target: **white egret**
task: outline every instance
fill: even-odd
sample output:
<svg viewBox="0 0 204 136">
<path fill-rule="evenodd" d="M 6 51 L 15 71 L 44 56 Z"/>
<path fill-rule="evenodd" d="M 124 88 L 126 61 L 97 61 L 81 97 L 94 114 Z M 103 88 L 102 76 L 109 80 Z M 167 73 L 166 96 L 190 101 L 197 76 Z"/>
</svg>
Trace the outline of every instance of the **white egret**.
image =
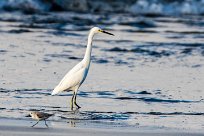
<svg viewBox="0 0 204 136">
<path fill-rule="evenodd" d="M 68 72 L 60 82 L 55 88 L 52 93 L 52 95 L 54 95 L 64 91 L 73 91 L 73 95 L 71 101 L 71 110 L 73 110 L 73 100 L 75 105 L 78 109 L 81 108 L 76 102 L 76 100 L 77 92 L 79 88 L 86 78 L 87 75 L 89 70 L 90 62 L 91 58 L 92 44 L 92 39 L 93 41 L 94 34 L 99 33 L 103 33 L 111 35 L 115 36 L 114 35 L 101 29 L 98 27 L 93 27 L 90 31 L 88 38 L 88 42 L 87 47 L 83 60 L 80 62 Z"/>
</svg>

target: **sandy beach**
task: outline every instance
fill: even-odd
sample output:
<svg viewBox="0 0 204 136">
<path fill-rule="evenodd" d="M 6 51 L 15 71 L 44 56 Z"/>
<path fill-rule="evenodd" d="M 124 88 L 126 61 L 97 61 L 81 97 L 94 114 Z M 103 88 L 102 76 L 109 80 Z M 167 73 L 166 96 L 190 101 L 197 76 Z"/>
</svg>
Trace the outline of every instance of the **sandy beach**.
<svg viewBox="0 0 204 136">
<path fill-rule="evenodd" d="M 4 119 L 0 119 L 0 136 L 28 136 L 26 135 L 34 136 L 83 136 L 96 136 L 94 135 L 101 136 L 203 136 L 204 134 L 203 132 L 180 131 L 160 130 L 144 130 L 140 129 L 130 130 L 119 128 L 108 129 L 94 128 L 79 128 L 64 126 L 56 126 L 52 125 L 48 128 L 42 125 L 43 123 L 40 125 L 33 128 L 29 126 L 31 123 L 31 121 L 25 120 L 20 120 Z"/>
</svg>

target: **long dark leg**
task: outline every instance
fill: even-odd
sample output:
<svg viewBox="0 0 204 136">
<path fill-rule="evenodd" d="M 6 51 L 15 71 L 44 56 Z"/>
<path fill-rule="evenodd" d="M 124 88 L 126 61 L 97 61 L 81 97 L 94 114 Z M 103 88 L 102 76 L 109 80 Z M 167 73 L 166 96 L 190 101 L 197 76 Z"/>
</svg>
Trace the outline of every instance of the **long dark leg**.
<svg viewBox="0 0 204 136">
<path fill-rule="evenodd" d="M 71 101 L 71 110 L 73 110 L 73 102 L 75 94 L 75 93 L 74 91 Z"/>
<path fill-rule="evenodd" d="M 45 119 L 44 121 L 46 126 L 48 127 L 48 126 Z"/>
<path fill-rule="evenodd" d="M 33 127 L 39 123 L 39 121 L 36 121 L 38 122 L 31 126 L 32 127 Z"/>
<path fill-rule="evenodd" d="M 78 109 L 81 108 L 76 102 L 76 99 L 77 93 L 76 94 L 75 92 L 74 103 L 77 107 Z"/>
</svg>

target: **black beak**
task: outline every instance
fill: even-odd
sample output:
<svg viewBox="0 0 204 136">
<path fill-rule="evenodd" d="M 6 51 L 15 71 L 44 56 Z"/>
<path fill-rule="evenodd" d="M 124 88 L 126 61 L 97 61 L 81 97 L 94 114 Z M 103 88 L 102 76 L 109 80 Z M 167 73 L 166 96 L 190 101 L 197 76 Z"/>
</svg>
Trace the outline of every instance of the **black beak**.
<svg viewBox="0 0 204 136">
<path fill-rule="evenodd" d="M 106 31 L 103 30 L 100 32 L 105 33 L 113 36 L 115 35 Z"/>
<path fill-rule="evenodd" d="M 24 117 L 31 117 L 31 115 L 29 114 Z"/>
</svg>

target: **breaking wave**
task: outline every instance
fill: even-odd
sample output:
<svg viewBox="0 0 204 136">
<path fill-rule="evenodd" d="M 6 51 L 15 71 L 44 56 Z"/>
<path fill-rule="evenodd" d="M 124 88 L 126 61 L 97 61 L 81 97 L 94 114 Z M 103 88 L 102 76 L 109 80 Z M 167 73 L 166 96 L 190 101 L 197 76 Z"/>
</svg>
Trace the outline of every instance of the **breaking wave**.
<svg viewBox="0 0 204 136">
<path fill-rule="evenodd" d="M 17 11 L 15 10 L 21 11 L 25 13 L 36 13 L 40 12 L 57 11 L 74 11 L 81 12 L 104 13 L 111 12 L 120 13 L 126 13 L 128 12 L 137 15 L 172 15 L 174 16 L 186 14 L 203 15 L 204 13 L 204 0 L 182 0 L 184 1 L 176 0 L 170 0 L 172 1 L 166 0 L 126 0 L 116 1 L 98 0 L 92 1 L 94 0 L 54 0 L 50 1 L 44 0 L 1 0 L 0 3 L 0 10 L 7 11 Z"/>
</svg>

